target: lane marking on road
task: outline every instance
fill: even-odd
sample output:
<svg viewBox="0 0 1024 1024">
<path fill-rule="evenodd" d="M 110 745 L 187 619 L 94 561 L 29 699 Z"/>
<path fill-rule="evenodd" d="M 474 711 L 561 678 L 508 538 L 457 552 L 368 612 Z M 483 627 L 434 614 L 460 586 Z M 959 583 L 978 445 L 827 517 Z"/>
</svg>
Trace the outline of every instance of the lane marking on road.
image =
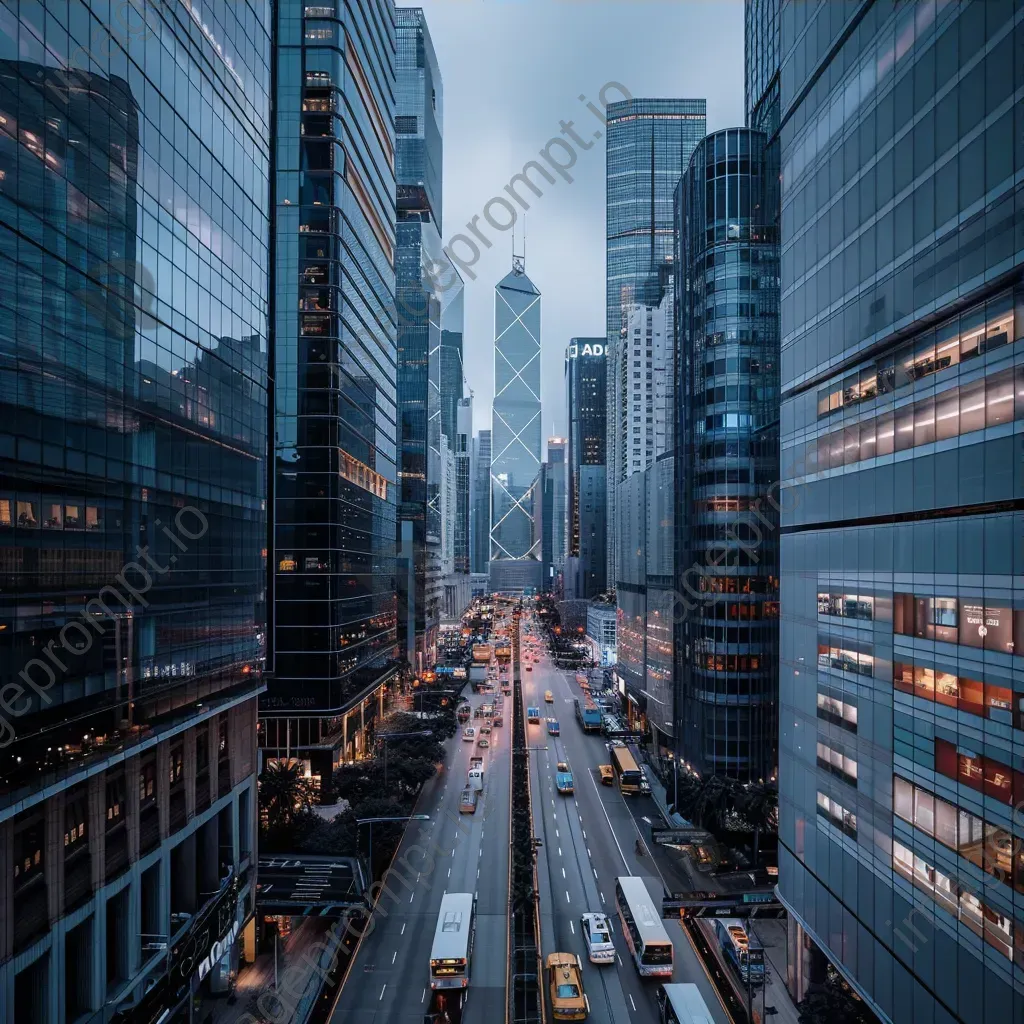
<svg viewBox="0 0 1024 1024">
<path fill-rule="evenodd" d="M 582 832 L 583 839 L 586 840 L 586 833 L 584 829 Z"/>
<path fill-rule="evenodd" d="M 560 838 L 560 834 L 558 829 L 556 829 L 556 838 Z"/>
<path fill-rule="evenodd" d="M 480 874 L 480 870 L 478 867 L 477 872 L 477 877 L 479 880 Z"/>
<path fill-rule="evenodd" d="M 564 880 L 567 876 L 566 875 L 565 869 L 563 866 L 562 869 L 563 878 Z"/>
<path fill-rule="evenodd" d="M 572 920 L 570 918 L 570 926 L 573 934 L 575 934 L 574 924 Z"/>
<path fill-rule="evenodd" d="M 567 903 L 571 903 L 571 901 L 568 890 L 566 890 L 565 894 L 567 899 Z"/>
<path fill-rule="evenodd" d="M 636 1013 L 636 1006 L 632 996 L 632 994 L 629 994 L 630 1001 L 632 1005 L 634 1013 L 635 1011 Z"/>
<path fill-rule="evenodd" d="M 646 816 L 641 816 L 643 821 L 649 825 L 653 824 L 650 818 Z"/>
<path fill-rule="evenodd" d="M 418 872 L 417 875 L 417 884 L 420 880 L 420 872 Z"/>
<path fill-rule="evenodd" d="M 391 962 L 393 966 L 395 962 L 397 957 L 397 952 L 396 950 L 393 954 L 392 960 Z"/>
<path fill-rule="evenodd" d="M 421 1002 L 422 1004 L 425 1000 L 426 989 L 424 988 L 422 991 L 421 998 Z"/>
<path fill-rule="evenodd" d="M 588 856 L 592 858 L 592 853 L 590 848 L 588 846 L 587 848 Z"/>
<path fill-rule="evenodd" d="M 595 880 L 598 879 L 598 874 L 596 870 L 597 869 L 593 869 L 592 868 L 595 879 Z"/>
<path fill-rule="evenodd" d="M 400 934 L 400 935 L 404 935 L 404 934 L 406 927 L 407 922 L 403 922 L 402 928 Z"/>
<path fill-rule="evenodd" d="M 616 955 L 619 965 L 622 966 L 622 962 L 621 957 L 618 953 Z"/>
<path fill-rule="evenodd" d="M 599 893 L 602 904 L 605 904 L 605 898 L 603 892 Z"/>
<path fill-rule="evenodd" d="M 414 898 L 415 893 L 411 893 L 409 902 L 412 903 Z"/>
<path fill-rule="evenodd" d="M 482 855 L 483 851 L 481 847 L 478 851 L 478 857 L 482 857 Z"/>
<path fill-rule="evenodd" d="M 559 845 L 558 850 L 560 858 L 562 855 L 562 849 Z"/>
<path fill-rule="evenodd" d="M 453 856 L 454 858 L 455 852 L 455 848 L 453 847 L 451 856 Z"/>
<path fill-rule="evenodd" d="M 381 1001 L 383 997 L 384 992 L 387 986 L 386 982 L 382 988 L 379 998 L 379 1001 Z"/>
</svg>

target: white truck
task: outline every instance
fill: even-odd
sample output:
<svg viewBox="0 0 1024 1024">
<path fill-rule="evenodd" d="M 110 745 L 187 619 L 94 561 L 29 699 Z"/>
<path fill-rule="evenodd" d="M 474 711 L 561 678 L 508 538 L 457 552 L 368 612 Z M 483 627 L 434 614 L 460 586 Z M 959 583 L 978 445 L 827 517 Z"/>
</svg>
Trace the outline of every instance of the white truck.
<svg viewBox="0 0 1024 1024">
<path fill-rule="evenodd" d="M 474 756 L 470 760 L 467 782 L 468 787 L 479 792 L 483 789 L 483 781 L 484 775 L 483 762 L 483 758 L 478 756 Z"/>
</svg>

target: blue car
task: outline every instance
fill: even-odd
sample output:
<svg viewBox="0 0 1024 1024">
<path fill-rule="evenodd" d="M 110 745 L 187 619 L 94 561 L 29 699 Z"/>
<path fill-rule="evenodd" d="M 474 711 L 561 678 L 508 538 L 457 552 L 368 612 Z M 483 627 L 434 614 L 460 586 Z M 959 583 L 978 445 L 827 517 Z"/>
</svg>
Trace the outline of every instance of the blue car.
<svg viewBox="0 0 1024 1024">
<path fill-rule="evenodd" d="M 547 730 L 549 735 L 555 736 L 559 735 L 560 731 L 559 722 L 553 718 L 547 718 Z"/>
</svg>

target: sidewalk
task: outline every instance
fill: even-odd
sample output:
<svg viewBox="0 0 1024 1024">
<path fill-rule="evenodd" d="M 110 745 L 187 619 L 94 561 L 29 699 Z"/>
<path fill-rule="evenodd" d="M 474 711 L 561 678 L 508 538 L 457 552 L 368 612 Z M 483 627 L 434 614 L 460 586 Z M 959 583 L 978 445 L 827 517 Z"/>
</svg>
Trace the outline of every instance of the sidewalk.
<svg viewBox="0 0 1024 1024">
<path fill-rule="evenodd" d="M 194 1017 L 196 1024 L 235 1024 L 246 1014 L 257 1020 L 271 1020 L 281 1015 L 282 1009 L 288 1013 L 287 1020 L 293 1024 L 301 1024 L 306 1018 L 323 982 L 323 976 L 314 970 L 312 963 L 320 958 L 326 970 L 331 958 L 311 948 L 318 942 L 324 942 L 328 923 L 322 918 L 304 918 L 285 940 L 280 940 L 277 961 L 278 978 L 283 980 L 286 970 L 298 968 L 305 977 L 301 983 L 294 975 L 288 979 L 292 993 L 301 993 L 297 1000 L 292 996 L 282 992 L 283 1005 L 276 999 L 274 993 L 275 966 L 273 953 L 263 953 L 239 972 L 234 991 L 234 1001 L 230 1003 L 227 995 L 204 998 Z M 307 951 L 311 954 L 307 960 L 302 957 Z"/>
</svg>

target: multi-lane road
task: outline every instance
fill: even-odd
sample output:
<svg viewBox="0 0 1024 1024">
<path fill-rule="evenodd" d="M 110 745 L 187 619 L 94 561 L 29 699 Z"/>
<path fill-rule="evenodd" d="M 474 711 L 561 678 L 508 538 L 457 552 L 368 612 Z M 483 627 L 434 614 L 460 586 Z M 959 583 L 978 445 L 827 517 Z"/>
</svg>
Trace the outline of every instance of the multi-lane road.
<svg viewBox="0 0 1024 1024">
<path fill-rule="evenodd" d="M 449 744 L 445 769 L 424 787 L 415 811 L 431 820 L 411 823 L 394 860 L 403 880 L 392 874 L 389 891 L 380 895 L 374 926 L 360 944 L 331 1018 L 333 1024 L 421 1023 L 430 1003 L 429 960 L 441 899 L 445 891 L 478 893 L 476 936 L 463 1024 L 492 1024 L 505 1020 L 506 996 L 511 709 L 506 706 L 505 727 L 492 729 L 492 746 L 483 752 L 457 735 Z M 629 806 L 616 787 L 600 787 L 596 766 L 610 760 L 603 738 L 583 733 L 574 716 L 573 699 L 580 696 L 573 674 L 555 669 L 533 624 L 527 623 L 521 643 L 532 645 L 540 657 L 521 673 L 524 703 L 542 708 L 542 724 L 527 726 L 535 836 L 541 840 L 537 863 L 541 910 L 542 954 L 563 950 L 580 954 L 593 1024 L 616 1024 L 628 1020 L 646 1024 L 658 1022 L 657 981 L 640 979 L 631 961 L 614 910 L 615 878 L 623 874 L 658 876 L 652 857 L 636 854 L 638 806 Z M 665 922 L 676 952 L 673 981 L 696 982 L 711 1011 L 714 1024 L 732 1024 L 691 943 L 677 922 Z M 579 925 L 582 913 L 601 910 L 610 916 L 619 960 L 613 965 L 590 965 Z M 458 807 L 471 755 L 479 753 L 485 757 L 485 786 L 475 815 L 460 815 Z M 555 765 L 567 759 L 574 775 L 575 795 L 558 795 L 554 785 Z M 560 737 L 549 737 L 544 719 L 550 716 L 560 720 Z M 645 804 L 652 818 L 658 812 L 650 798 L 630 797 Z M 474 707 L 490 698 L 475 694 L 469 698 Z M 660 898 L 660 880 L 651 884 L 653 897 Z M 552 690 L 554 703 L 545 704 L 544 690 Z"/>
<path fill-rule="evenodd" d="M 408 884 L 391 874 L 387 892 L 381 892 L 373 928 L 361 942 L 331 1018 L 333 1024 L 421 1023 L 430 1004 L 429 961 L 441 900 L 445 891 L 478 893 L 475 946 L 471 966 L 471 983 L 462 1019 L 465 1024 L 492 1024 L 505 1018 L 510 760 L 511 727 L 493 728 L 489 750 L 461 740 L 461 730 L 449 743 L 445 769 L 422 789 L 415 813 L 429 815 L 429 821 L 411 821 L 393 864 Z M 486 782 L 475 814 L 459 815 L 459 799 L 466 782 L 470 755 L 483 755 Z M 489 698 L 474 695 L 470 699 L 475 707 Z"/>
<path fill-rule="evenodd" d="M 597 1024 L 615 1024 L 627 1020 L 652 1024 L 659 1019 L 656 998 L 659 982 L 638 976 L 614 914 L 615 878 L 622 875 L 654 876 L 657 881 L 649 885 L 654 899 L 660 900 L 662 884 L 650 855 L 636 856 L 636 841 L 641 838 L 628 800 L 649 805 L 648 814 L 657 815 L 654 803 L 647 797 L 623 797 L 616 787 L 601 787 L 596 767 L 611 760 L 602 736 L 584 733 L 575 718 L 573 700 L 581 696 L 574 674 L 556 669 L 533 625 L 521 643 L 533 646 L 540 656 L 529 671 L 523 663 L 523 694 L 526 705 L 541 707 L 542 724 L 528 726 L 535 835 L 543 842 L 538 851 L 538 877 L 541 899 L 541 922 L 543 955 L 560 950 L 579 954 L 584 962 L 584 986 L 590 1001 L 589 1020 Z M 697 983 L 716 1024 L 730 1024 L 730 1020 L 697 954 L 678 922 L 665 922 L 676 952 L 673 980 Z M 612 920 L 613 937 L 619 954 L 615 965 L 590 965 L 580 927 L 581 914 L 592 911 L 606 912 Z M 573 773 L 575 793 L 571 796 L 559 795 L 554 786 L 555 767 L 559 760 L 567 760 Z M 559 737 L 548 736 L 545 718 L 554 717 L 559 721 Z M 555 699 L 549 705 L 543 698 L 548 689 Z"/>
</svg>

